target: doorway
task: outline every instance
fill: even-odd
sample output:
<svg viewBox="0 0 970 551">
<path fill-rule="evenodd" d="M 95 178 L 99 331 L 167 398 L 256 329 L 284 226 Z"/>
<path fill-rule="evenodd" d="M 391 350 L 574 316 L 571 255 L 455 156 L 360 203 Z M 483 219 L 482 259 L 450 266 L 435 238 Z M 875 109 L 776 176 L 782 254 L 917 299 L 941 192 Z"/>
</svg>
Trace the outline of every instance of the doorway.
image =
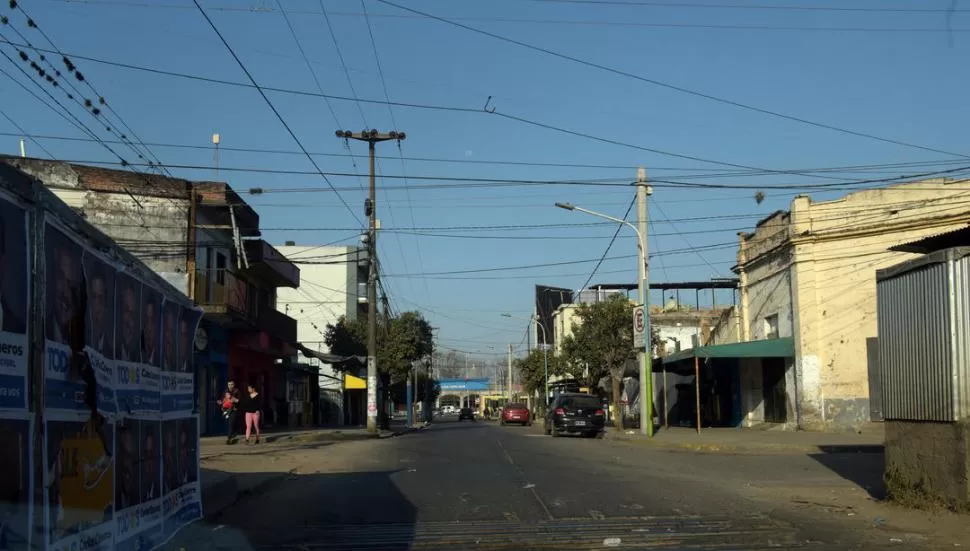
<svg viewBox="0 0 970 551">
<path fill-rule="evenodd" d="M 785 358 L 762 358 L 763 385 L 764 411 L 764 422 L 769 423 L 787 423 Z"/>
</svg>

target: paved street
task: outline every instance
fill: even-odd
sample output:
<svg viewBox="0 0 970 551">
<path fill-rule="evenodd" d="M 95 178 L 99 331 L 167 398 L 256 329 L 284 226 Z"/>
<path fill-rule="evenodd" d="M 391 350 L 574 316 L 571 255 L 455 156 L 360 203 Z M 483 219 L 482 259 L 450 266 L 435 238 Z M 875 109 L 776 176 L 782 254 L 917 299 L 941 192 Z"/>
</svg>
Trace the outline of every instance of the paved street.
<svg viewBox="0 0 970 551">
<path fill-rule="evenodd" d="M 652 449 L 625 441 L 546 437 L 537 427 L 501 427 L 493 423 L 442 421 L 421 432 L 391 438 L 347 442 L 299 450 L 299 465 L 285 467 L 292 474 L 259 493 L 243 498 L 218 515 L 186 528 L 171 547 L 190 549 L 567 549 L 615 548 L 630 549 L 765 549 L 774 547 L 823 549 L 920 548 L 954 548 L 953 543 L 970 542 L 970 532 L 959 533 L 960 518 L 937 514 L 935 527 L 931 515 L 909 512 L 873 502 L 865 488 L 878 494 L 881 455 L 847 454 L 777 456 L 710 454 Z M 269 445 L 266 463 L 277 461 Z"/>
</svg>

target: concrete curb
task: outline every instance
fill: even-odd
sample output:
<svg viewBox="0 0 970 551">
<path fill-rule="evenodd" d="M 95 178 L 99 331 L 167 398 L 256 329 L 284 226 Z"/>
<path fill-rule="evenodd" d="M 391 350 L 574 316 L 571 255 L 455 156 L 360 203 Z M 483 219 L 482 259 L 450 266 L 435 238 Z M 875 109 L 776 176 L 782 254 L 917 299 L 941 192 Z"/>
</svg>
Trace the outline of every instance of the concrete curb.
<svg viewBox="0 0 970 551">
<path fill-rule="evenodd" d="M 784 454 L 814 454 L 823 453 L 830 454 L 834 453 L 845 454 L 874 454 L 883 453 L 885 447 L 881 444 L 824 444 L 820 445 L 759 443 L 755 444 L 721 444 L 705 442 L 672 442 L 654 439 L 650 440 L 640 437 L 631 437 L 613 432 L 608 432 L 608 439 L 625 443 L 678 451 L 687 451 L 703 453 L 742 454 L 763 454 L 767 453 Z"/>
</svg>

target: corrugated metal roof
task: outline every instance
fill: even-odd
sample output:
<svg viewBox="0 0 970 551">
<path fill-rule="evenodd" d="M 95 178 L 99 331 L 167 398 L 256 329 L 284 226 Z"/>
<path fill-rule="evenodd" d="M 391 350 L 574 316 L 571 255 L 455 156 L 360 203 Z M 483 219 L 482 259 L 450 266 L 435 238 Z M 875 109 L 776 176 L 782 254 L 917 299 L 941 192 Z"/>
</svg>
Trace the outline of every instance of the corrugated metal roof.
<svg viewBox="0 0 970 551">
<path fill-rule="evenodd" d="M 919 239 L 890 247 L 889 250 L 900 252 L 905 252 L 921 254 L 926 254 L 953 247 L 964 246 L 970 246 L 970 226 L 966 227 L 923 237 Z"/>
</svg>

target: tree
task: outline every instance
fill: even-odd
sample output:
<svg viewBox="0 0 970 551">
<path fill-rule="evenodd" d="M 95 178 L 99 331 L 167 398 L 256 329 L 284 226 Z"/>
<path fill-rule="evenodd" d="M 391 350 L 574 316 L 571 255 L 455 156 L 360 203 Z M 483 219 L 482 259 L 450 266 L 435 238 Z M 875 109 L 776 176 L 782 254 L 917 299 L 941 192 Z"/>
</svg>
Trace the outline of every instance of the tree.
<svg viewBox="0 0 970 551">
<path fill-rule="evenodd" d="M 545 392 L 545 377 L 544 354 L 542 350 L 534 349 L 524 358 L 516 359 L 513 366 L 517 371 L 524 389 L 529 395 L 533 395 L 537 391 Z M 548 354 L 548 367 L 549 377 L 565 374 L 565 365 L 561 358 L 552 354 Z"/>
<path fill-rule="evenodd" d="M 327 324 L 324 334 L 324 341 L 331 354 L 342 356 L 367 356 L 367 326 L 365 320 L 348 320 L 345 316 L 341 316 L 335 324 Z M 340 365 L 334 365 L 335 368 L 340 369 Z"/>
<path fill-rule="evenodd" d="M 586 371 L 585 382 L 591 388 L 606 375 L 611 376 L 612 401 L 616 426 L 623 429 L 622 413 L 620 407 L 621 391 L 621 383 L 628 361 L 637 357 L 633 344 L 633 304 L 622 295 L 613 295 L 604 301 L 591 304 L 581 304 L 577 310 L 578 323 L 573 323 L 571 335 L 565 339 L 562 346 L 563 356 L 573 371 Z"/>
<path fill-rule="evenodd" d="M 417 312 L 404 312 L 398 317 L 387 319 L 379 319 L 378 334 L 378 365 L 379 373 L 386 383 L 399 382 L 405 380 L 414 363 L 430 355 L 432 351 L 432 330 L 430 324 Z M 324 339 L 332 354 L 343 356 L 367 356 L 367 320 L 351 320 L 341 317 L 336 324 L 327 324 Z"/>
</svg>

